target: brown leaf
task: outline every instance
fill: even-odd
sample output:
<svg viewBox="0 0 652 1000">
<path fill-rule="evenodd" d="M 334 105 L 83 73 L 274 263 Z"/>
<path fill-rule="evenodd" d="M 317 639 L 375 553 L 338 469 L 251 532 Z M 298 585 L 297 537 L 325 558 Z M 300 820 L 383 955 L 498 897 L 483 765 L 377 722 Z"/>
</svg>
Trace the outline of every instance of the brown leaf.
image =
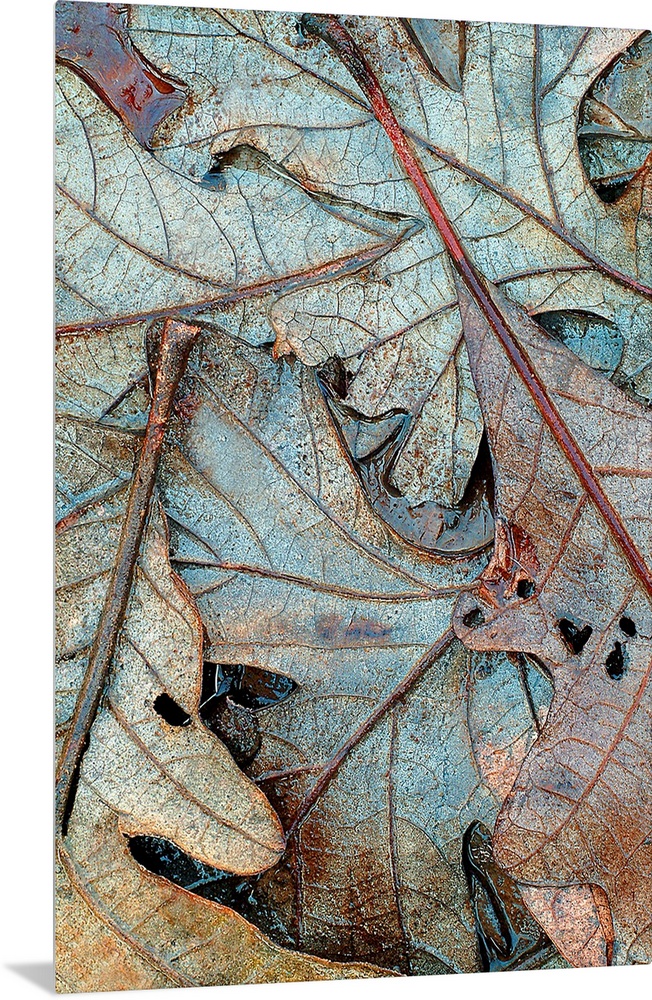
<svg viewBox="0 0 652 1000">
<path fill-rule="evenodd" d="M 586 885 L 577 885 L 547 888 L 521 885 L 520 890 L 525 904 L 560 952 L 574 967 L 595 967 L 611 965 L 613 952 L 613 928 L 609 903 L 596 900 L 597 888 Z"/>
<path fill-rule="evenodd" d="M 116 4 L 80 3 L 63 2 L 57 5 L 56 28 L 57 60 L 71 68 L 93 87 L 107 104 L 121 119 L 143 146 L 149 147 L 158 124 L 186 100 L 186 91 L 183 85 L 162 73 L 135 48 L 127 33 L 126 8 Z"/>
<path fill-rule="evenodd" d="M 482 584 L 506 603 L 511 579 L 522 607 L 540 606 L 534 577 L 548 558 L 552 596 L 568 598 L 557 636 L 590 674 L 597 663 L 583 656 L 600 629 L 575 615 L 578 591 L 597 621 L 640 556 L 622 522 L 599 498 L 584 452 L 608 444 L 602 401 L 594 406 L 600 437 L 575 448 L 516 344 L 524 308 L 603 370 L 642 394 L 649 308 L 649 172 L 641 167 L 615 207 L 602 204 L 581 168 L 576 124 L 637 32 L 412 21 L 411 42 L 396 19 L 357 19 L 350 35 L 335 18 L 304 18 L 299 36 L 294 15 L 134 6 L 117 33 L 124 56 L 173 70 L 192 87 L 192 99 L 159 123 L 152 151 L 135 141 L 96 78 L 83 77 L 84 50 L 58 72 L 58 312 L 62 395 L 59 495 L 62 511 L 62 736 L 105 596 L 124 507 L 148 412 L 145 325 L 163 316 L 201 315 L 204 331 L 176 400 L 157 485 L 164 506 L 152 510 L 119 643 L 82 765 L 60 859 L 64 868 L 62 941 L 72 983 L 94 986 L 123 962 L 126 982 L 160 985 L 261 978 L 261 952 L 273 979 L 313 974 L 313 964 L 276 946 L 370 961 L 410 973 L 479 969 L 477 941 L 493 940 L 501 967 L 563 963 L 523 909 L 524 899 L 572 962 L 604 963 L 612 934 L 604 884 L 617 875 L 604 869 L 613 814 L 591 822 L 594 869 L 564 828 L 546 855 L 546 879 L 533 878 L 508 822 L 502 852 L 476 861 L 471 895 L 462 870 L 463 837 L 480 822 L 493 829 L 498 810 L 563 718 L 568 664 L 547 656 L 558 690 L 547 724 L 550 679 L 504 653 L 470 653 L 453 640 L 448 622 L 457 596 L 483 568 L 491 523 L 486 491 L 466 505 L 482 431 L 450 259 L 462 275 L 461 304 L 493 329 L 554 430 L 541 482 L 555 499 L 535 541 L 519 527 L 520 508 L 499 520 L 496 554 Z M 579 566 L 603 557 L 604 580 L 560 578 L 555 552 L 594 537 L 581 520 L 594 503 L 624 552 L 600 536 L 601 553 L 579 551 Z M 614 621 L 627 637 L 602 656 L 615 692 L 627 695 L 631 666 L 622 656 L 644 636 L 636 607 Z M 588 495 L 568 538 L 557 530 L 568 477 L 554 450 L 558 438 Z M 616 921 L 616 960 L 645 956 L 645 930 L 626 955 L 622 943 L 632 931 L 626 883 Z M 599 742 L 606 713 L 576 670 L 586 711 L 577 728 Z M 228 900 L 275 941 L 273 945 L 232 913 L 183 891 L 209 892 L 211 900 Z M 341 369 L 330 386 L 295 359 Z M 615 407 L 611 434 L 621 452 L 628 419 Z M 504 552 L 514 542 L 528 577 L 513 573 Z M 535 474 L 524 488 L 526 521 L 539 494 Z M 455 533 L 476 518 L 481 530 L 477 546 Z M 619 103 L 609 97 L 607 116 L 586 116 L 589 123 L 613 122 Z M 525 447 L 500 459 L 510 475 L 525 454 Z M 543 766 L 557 766 L 559 743 L 549 742 Z M 635 797 L 620 784 L 622 818 Z M 481 633 L 478 604 L 463 613 Z M 619 496 L 622 516 L 631 514 L 632 497 Z M 339 974 L 364 975 L 369 966 L 354 965 Z M 326 961 L 314 975 L 338 975 Z M 493 933 L 504 916 L 510 933 Z"/>
<path fill-rule="evenodd" d="M 522 650 L 540 657 L 552 674 L 556 692 L 544 729 L 528 755 L 498 820 L 494 842 L 498 859 L 517 880 L 538 885 L 592 883 L 605 889 L 611 905 L 616 935 L 614 957 L 617 962 L 647 960 L 652 906 L 652 774 L 650 770 L 650 642 L 652 635 L 649 570 L 652 443 L 652 415 L 546 335 L 531 319 L 494 287 L 488 286 L 489 297 L 505 319 L 511 342 L 507 347 L 460 283 L 464 329 L 495 467 L 497 526 L 495 552 L 474 593 L 460 597 L 454 619 L 457 634 L 473 648 Z"/>
<path fill-rule="evenodd" d="M 129 853 L 132 836 L 153 835 L 167 838 L 195 856 L 239 872 L 254 872 L 275 862 L 284 845 L 277 819 L 262 793 L 237 769 L 224 747 L 204 727 L 198 717 L 202 624 L 185 586 L 169 569 L 166 527 L 157 504 L 153 512 L 138 567 L 127 620 L 114 662 L 109 693 L 91 730 L 65 838 L 58 848 L 57 885 L 57 977 L 61 991 L 144 988 L 254 981 L 356 977 L 381 973 L 368 966 L 347 966 L 293 954 L 275 944 L 231 910 L 188 893 L 142 870 Z M 85 659 L 84 638 L 93 634 L 122 509 L 122 494 L 88 507 L 60 528 L 57 548 L 60 574 L 57 606 L 59 615 L 58 721 L 60 734 L 66 731 L 70 706 Z"/>
<path fill-rule="evenodd" d="M 486 784 L 494 793 L 500 806 L 509 794 L 533 740 L 545 722 L 549 706 L 546 688 L 549 680 L 521 654 L 507 654 L 514 665 L 527 702 L 534 714 L 534 731 L 514 727 L 509 717 L 499 726 L 492 725 L 499 706 L 510 705 L 512 712 L 518 708 L 518 701 L 506 699 L 500 684 L 501 672 L 493 682 L 486 679 L 479 683 L 476 669 L 469 678 L 469 702 L 468 723 L 476 764 Z M 572 965 L 581 967 L 607 965 L 610 958 L 613 940 L 610 911 L 607 903 L 607 925 L 603 926 L 594 893 L 588 884 L 544 889 L 522 884 L 519 888 L 520 897 L 561 954 Z"/>
<path fill-rule="evenodd" d="M 73 833 L 69 851 L 61 848 L 56 874 L 56 962 L 57 990 L 68 993 L 102 990 L 146 989 L 169 987 L 367 977 L 392 974 L 363 964 L 333 963 L 280 948 L 231 909 L 185 891 L 141 868 L 132 858 L 116 814 L 86 787 L 80 788 L 78 806 L 83 822 Z"/>
<path fill-rule="evenodd" d="M 278 821 L 263 796 L 243 777 L 222 745 L 204 728 L 198 716 L 201 675 L 201 620 L 181 581 L 172 574 L 168 562 L 168 541 L 162 513 L 155 509 L 137 568 L 133 592 L 112 668 L 110 692 L 93 725 L 88 747 L 83 756 L 78 783 L 89 786 L 106 805 L 118 812 L 120 831 L 130 835 L 148 833 L 167 837 L 192 854 L 231 870 L 254 872 L 275 863 L 285 846 Z M 61 734 L 67 731 L 72 700 L 85 670 L 105 591 L 111 582 L 110 572 L 126 497 L 124 492 L 86 509 L 76 520 L 61 527 L 57 540 L 58 576 L 57 596 L 60 711 L 57 722 Z M 74 834 L 75 812 L 73 808 L 69 834 Z M 176 706 L 178 719 L 171 713 L 170 704 Z"/>
<path fill-rule="evenodd" d="M 603 772 L 618 767 L 617 749 L 626 754 L 632 741 L 636 763 L 648 768 L 649 704 L 643 700 L 652 666 L 644 640 L 650 638 L 649 603 L 652 575 L 625 523 L 649 542 L 650 485 L 645 482 L 652 445 L 650 416 L 640 407 L 629 408 L 621 393 L 557 349 L 566 371 L 556 371 L 550 360 L 555 356 L 537 325 L 496 286 L 484 280 L 453 227 L 366 56 L 341 21 L 332 16 L 304 15 L 303 27 L 327 42 L 343 61 L 368 100 L 455 264 L 459 306 L 476 384 L 492 446 L 496 476 L 499 483 L 494 555 L 476 590 L 499 611 L 486 623 L 486 611 L 467 594 L 460 599 L 454 620 L 462 638 L 478 628 L 477 648 L 525 650 L 553 660 L 560 656 L 561 636 L 578 656 L 593 632 L 586 615 L 598 620 L 606 609 L 615 615 L 600 622 L 600 632 L 612 631 L 615 622 L 631 639 L 638 631 L 625 608 L 639 618 L 640 637 L 628 666 L 621 642 L 603 634 L 597 652 L 609 683 L 628 675 L 618 694 L 616 733 L 609 734 L 598 708 L 613 707 L 601 672 L 602 690 L 587 692 L 587 677 L 563 675 L 545 729 L 520 772 L 522 778 L 536 758 L 545 779 L 548 768 L 561 786 L 533 791 L 518 781 L 502 813 L 506 834 L 498 823 L 498 857 L 523 880 L 547 882 L 536 862 L 544 856 L 547 881 L 583 882 L 613 879 L 605 852 L 604 827 L 628 863 L 631 854 L 635 871 L 643 858 L 644 901 L 640 907 L 624 874 L 616 905 L 624 938 L 628 946 L 649 931 L 650 853 L 650 772 L 637 782 L 612 773 L 605 797 Z M 602 857 L 595 844 L 572 843 L 577 857 L 568 849 L 581 803 L 597 790 L 602 821 L 593 822 Z M 576 537 L 589 558 L 579 559 L 575 582 L 563 562 Z M 517 629 L 502 635 L 492 619 L 502 620 L 506 606 L 511 612 L 517 600 Z M 558 593 L 548 605 L 542 595 L 555 584 L 578 618 L 561 617 Z M 610 798 L 626 797 L 621 843 L 613 837 L 618 812 Z M 537 345 L 543 360 L 543 377 L 520 344 L 521 340 Z M 622 465 L 615 465 L 609 431 L 615 427 L 617 414 Z M 586 413 L 590 405 L 603 429 L 587 433 Z M 564 740 L 564 753 L 542 753 L 555 747 L 555 723 Z M 526 811 L 547 808 L 534 831 Z M 553 864 L 562 839 L 564 849 L 559 867 L 568 872 L 565 878 Z M 582 748 L 576 762 L 568 749 L 572 736 Z M 545 384 L 552 378 L 560 399 L 552 401 Z M 521 603 L 536 596 L 522 622 Z M 510 807 L 517 816 L 510 829 L 504 818 Z M 572 374 L 580 380 L 579 396 L 574 398 Z M 507 398 L 496 401 L 496 385 L 504 390 Z M 577 766 L 562 775 L 567 757 Z M 573 732 L 574 714 L 585 732 Z M 585 704 L 574 705 L 581 686 Z M 616 478 L 606 489 L 600 478 Z M 523 843 L 518 843 L 519 810 Z M 623 497 L 623 480 L 631 492 Z M 600 552 L 590 552 L 597 539 Z"/>
<path fill-rule="evenodd" d="M 296 947 L 326 956 L 370 961 L 405 972 L 471 971 L 479 968 L 475 929 L 461 858 L 462 832 L 477 818 L 492 826 L 501 802 L 478 772 L 466 726 L 471 718 L 478 755 L 493 738 L 507 757 L 514 745 L 522 758 L 534 735 L 533 720 L 514 666 L 504 658 L 479 665 L 457 644 L 442 656 L 454 591 L 467 576 L 465 563 L 433 558 L 400 542 L 373 516 L 334 435 L 311 369 L 275 363 L 269 354 L 232 343 L 224 333 L 210 329 L 188 371 L 188 389 L 194 401 L 192 415 L 177 437 L 179 450 L 169 455 L 161 485 L 172 528 L 174 559 L 196 600 L 210 639 L 205 658 L 219 677 L 239 664 L 291 678 L 296 686 L 291 696 L 257 712 L 263 744 L 248 769 L 270 797 L 291 836 L 283 864 L 257 880 L 251 891 Z M 546 685 L 541 681 L 535 700 L 546 700 Z M 263 929 L 279 934 L 268 922 Z"/>
</svg>

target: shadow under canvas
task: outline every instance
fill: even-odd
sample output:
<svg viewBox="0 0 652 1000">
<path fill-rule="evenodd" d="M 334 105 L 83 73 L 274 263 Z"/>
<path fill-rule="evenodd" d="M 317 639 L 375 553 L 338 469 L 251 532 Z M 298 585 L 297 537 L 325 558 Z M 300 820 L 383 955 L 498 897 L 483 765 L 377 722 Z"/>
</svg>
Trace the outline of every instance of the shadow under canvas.
<svg viewBox="0 0 652 1000">
<path fill-rule="evenodd" d="M 27 980 L 32 982 L 46 992 L 53 995 L 55 994 L 54 984 L 55 980 L 54 973 L 54 967 L 52 962 L 36 962 L 32 963 L 26 963 L 8 964 L 7 968 Z"/>
</svg>

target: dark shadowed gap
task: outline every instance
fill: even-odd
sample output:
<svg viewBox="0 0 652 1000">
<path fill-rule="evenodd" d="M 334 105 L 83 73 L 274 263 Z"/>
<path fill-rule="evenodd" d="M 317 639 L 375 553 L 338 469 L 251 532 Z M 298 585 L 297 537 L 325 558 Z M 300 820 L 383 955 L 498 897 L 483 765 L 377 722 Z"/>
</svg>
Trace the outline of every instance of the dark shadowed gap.
<svg viewBox="0 0 652 1000">
<path fill-rule="evenodd" d="M 393 481 L 393 473 L 412 430 L 415 418 L 405 410 L 393 409 L 374 417 L 368 417 L 344 403 L 352 378 L 340 358 L 331 358 L 315 374 L 337 434 L 375 513 L 400 537 L 420 550 L 451 558 L 467 558 L 486 549 L 493 541 L 494 523 L 492 510 L 494 497 L 493 473 L 487 440 L 483 434 L 465 492 L 459 504 L 448 508 L 430 499 L 414 504 L 399 491 Z"/>
<path fill-rule="evenodd" d="M 586 176 L 600 199 L 608 205 L 616 204 L 623 197 L 652 150 L 652 33 L 646 32 L 607 66 L 592 84 L 581 103 L 577 130 L 579 154 Z"/>
<path fill-rule="evenodd" d="M 622 631 L 629 637 L 634 637 L 637 633 L 635 624 L 631 618 L 627 616 L 622 616 L 619 622 L 619 626 Z"/>
<path fill-rule="evenodd" d="M 261 749 L 261 735 L 258 713 L 288 698 L 297 687 L 296 682 L 287 676 L 253 666 L 238 664 L 219 664 L 206 661 L 204 665 L 200 715 L 203 722 L 225 745 L 239 765 L 243 766 L 250 763 Z"/>
<path fill-rule="evenodd" d="M 467 879 L 476 926 L 483 971 L 489 972 L 539 968 L 556 954 L 553 944 L 536 922 L 525 905 L 518 886 L 493 859 L 491 834 L 487 827 L 475 820 L 465 831 L 462 848 L 462 864 Z"/>
<path fill-rule="evenodd" d="M 621 643 L 616 641 L 612 649 L 607 656 L 605 663 L 605 668 L 609 677 L 614 680 L 620 680 L 626 671 L 626 655 Z"/>
<path fill-rule="evenodd" d="M 289 931 L 275 913 L 265 902 L 258 891 L 261 876 L 244 877 L 209 866 L 189 856 L 174 844 L 162 838 L 146 836 L 127 837 L 128 848 L 135 861 L 148 871 L 204 898 L 229 907 L 255 925 L 277 943 L 287 947 L 295 947 L 295 942 Z"/>
</svg>

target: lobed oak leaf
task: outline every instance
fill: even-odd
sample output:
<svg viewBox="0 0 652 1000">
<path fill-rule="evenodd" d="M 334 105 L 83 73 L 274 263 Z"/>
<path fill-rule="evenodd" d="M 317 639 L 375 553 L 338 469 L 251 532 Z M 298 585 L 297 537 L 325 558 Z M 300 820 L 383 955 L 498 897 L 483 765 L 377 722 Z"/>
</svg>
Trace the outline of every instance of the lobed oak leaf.
<svg viewBox="0 0 652 1000">
<path fill-rule="evenodd" d="M 177 447 L 167 456 L 161 478 L 162 497 L 171 524 L 173 559 L 196 601 L 210 639 L 204 656 L 216 695 L 236 669 L 254 673 L 261 670 L 293 681 L 291 695 L 254 709 L 262 744 L 246 769 L 271 799 L 288 832 L 288 848 L 280 865 L 248 884 L 231 901 L 255 899 L 260 926 L 280 942 L 327 957 L 370 962 L 404 972 L 469 971 L 480 968 L 476 933 L 462 861 L 462 833 L 477 817 L 492 826 L 501 801 L 479 771 L 467 726 L 471 718 L 478 754 L 494 739 L 507 759 L 520 762 L 536 732 L 516 668 L 504 658 L 475 665 L 458 645 L 445 652 L 450 636 L 446 629 L 457 590 L 485 561 L 477 555 L 460 563 L 428 555 L 401 542 L 374 517 L 330 427 L 329 414 L 310 368 L 275 363 L 269 353 L 235 344 L 215 327 L 206 330 L 187 372 L 186 389 L 193 397 L 192 415 L 176 432 Z M 504 706 L 499 723 L 480 725 L 488 703 Z M 213 881 L 217 899 L 226 900 L 220 874 L 204 872 L 201 884 Z M 549 686 L 533 675 L 534 700 L 544 704 Z M 152 869 L 161 872 L 161 849 L 149 855 Z M 174 863 L 164 869 L 174 879 Z M 496 769 L 509 767 L 496 757 Z"/>
<path fill-rule="evenodd" d="M 494 553 L 473 594 L 460 597 L 453 620 L 458 635 L 473 648 L 521 650 L 539 657 L 552 675 L 556 691 L 544 728 L 529 753 L 499 816 L 494 837 L 497 859 L 519 881 L 536 885 L 593 884 L 603 889 L 609 898 L 615 929 L 614 961 L 648 961 L 652 881 L 650 842 L 652 807 L 649 674 L 652 668 L 649 552 L 651 499 L 652 415 L 554 341 L 495 287 L 487 286 L 489 296 L 505 318 L 510 337 L 506 348 L 477 305 L 460 284 L 465 333 L 495 468 L 497 526 Z"/>
<path fill-rule="evenodd" d="M 60 335 L 171 316 L 222 310 L 230 316 L 235 335 L 245 325 L 253 342 L 270 340 L 266 306 L 283 288 L 321 281 L 335 274 L 359 269 L 405 239 L 419 224 L 405 215 L 371 210 L 308 185 L 250 145 L 239 144 L 206 161 L 201 177 L 192 178 L 169 168 L 151 152 L 142 148 L 96 94 L 69 69 L 61 65 L 57 72 L 57 322 Z"/>
<path fill-rule="evenodd" d="M 419 153 L 429 179 L 481 270 L 531 312 L 586 310 L 618 327 L 624 348 L 617 377 L 644 384 L 645 373 L 637 371 L 646 342 L 649 313 L 645 259 L 622 205 L 604 205 L 587 181 L 578 147 L 576 121 L 587 94 L 603 80 L 622 80 L 622 67 L 611 65 L 630 43 L 646 45 L 641 32 L 543 26 L 468 24 L 465 29 L 465 73 L 459 94 L 430 72 L 396 20 L 358 18 L 351 28 L 369 55 L 405 131 Z M 172 28 L 174 61 L 186 74 L 201 69 L 196 106 L 171 117 L 158 136 L 157 156 L 185 170 L 193 170 L 209 148 L 216 155 L 236 140 L 250 143 L 323 188 L 381 210 L 401 210 L 422 219 L 424 210 L 402 174 L 391 146 L 365 100 L 329 49 L 293 32 L 289 17 L 274 13 L 200 12 L 190 19 L 139 7 L 132 16 L 131 31 L 152 54 L 162 51 Z M 339 355 L 351 374 L 345 402 L 366 417 L 376 418 L 399 406 L 412 416 L 411 426 L 393 472 L 392 484 L 414 504 L 429 499 L 449 507 L 461 499 L 468 482 L 482 434 L 482 423 L 468 373 L 452 274 L 438 236 L 426 227 L 379 260 L 364 280 L 344 274 L 323 285 L 280 296 L 270 311 L 279 353 L 289 350 L 314 366 Z M 271 85 L 261 94 L 255 82 L 261 65 Z M 210 41 L 199 53 L 193 39 L 199 29 Z M 236 72 L 223 72 L 228 59 L 233 59 Z M 435 34 L 445 22 L 429 22 Z"/>
</svg>

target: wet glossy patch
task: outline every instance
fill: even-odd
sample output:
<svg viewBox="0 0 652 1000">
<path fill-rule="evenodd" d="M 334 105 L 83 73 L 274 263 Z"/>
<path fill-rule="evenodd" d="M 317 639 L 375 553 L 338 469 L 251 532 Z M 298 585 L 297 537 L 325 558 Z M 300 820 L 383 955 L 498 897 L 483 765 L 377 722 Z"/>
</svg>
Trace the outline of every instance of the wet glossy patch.
<svg viewBox="0 0 652 1000">
<path fill-rule="evenodd" d="M 476 821 L 469 826 L 464 834 L 462 860 L 470 892 L 483 968 L 484 972 L 505 971 L 516 968 L 523 969 L 540 967 L 555 954 L 554 946 L 536 922 L 525 905 L 518 886 L 493 859 L 491 834 L 487 827 Z"/>
<path fill-rule="evenodd" d="M 404 540 L 425 551 L 456 558 L 480 552 L 489 546 L 493 540 L 494 522 L 491 508 L 493 501 L 493 481 L 486 439 L 482 439 L 466 490 L 459 505 L 448 508 L 430 500 L 413 505 L 392 483 L 392 474 L 408 436 L 412 419 L 406 411 L 394 409 L 375 417 L 367 417 L 345 404 L 339 394 L 348 388 L 347 374 L 339 359 L 333 358 L 317 372 L 317 379 L 339 436 L 351 459 L 354 468 L 374 510 L 391 529 Z"/>
</svg>

